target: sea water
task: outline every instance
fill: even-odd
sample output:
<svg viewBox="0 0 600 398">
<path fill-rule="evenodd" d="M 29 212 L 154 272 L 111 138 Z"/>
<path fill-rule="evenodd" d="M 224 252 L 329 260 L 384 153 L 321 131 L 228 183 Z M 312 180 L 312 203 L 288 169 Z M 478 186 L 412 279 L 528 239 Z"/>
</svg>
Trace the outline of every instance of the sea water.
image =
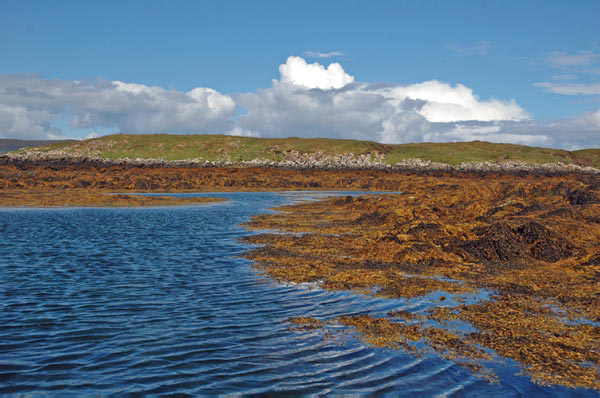
<svg viewBox="0 0 600 398">
<path fill-rule="evenodd" d="M 596 392 L 558 387 L 541 387 L 516 374 L 520 370 L 510 361 L 494 368 L 501 380 L 497 385 L 432 354 L 417 359 L 400 351 L 373 348 L 347 333 L 343 338 L 325 336 L 321 330 L 292 331 L 288 319 L 305 315 L 326 321 L 342 315 L 372 314 L 379 317 L 391 310 L 424 311 L 430 304 L 427 298 L 404 300 L 369 298 L 346 292 L 327 292 L 314 285 L 279 284 L 254 270 L 251 261 L 238 257 L 251 247 L 237 240 L 253 233 L 239 226 L 253 215 L 266 212 L 271 208 L 303 197 L 273 193 L 224 193 L 196 195 L 226 197 L 228 202 L 194 206 L 143 208 L 0 209 L 0 395 L 110 395 L 165 394 L 275 396 L 335 395 L 339 394 L 441 397 L 599 396 Z"/>
</svg>

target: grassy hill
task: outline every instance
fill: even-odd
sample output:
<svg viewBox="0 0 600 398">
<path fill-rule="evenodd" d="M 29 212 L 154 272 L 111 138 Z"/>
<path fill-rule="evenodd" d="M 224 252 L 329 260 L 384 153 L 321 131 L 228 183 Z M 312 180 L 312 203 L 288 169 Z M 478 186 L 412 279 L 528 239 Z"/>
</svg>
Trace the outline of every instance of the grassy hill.
<svg viewBox="0 0 600 398">
<path fill-rule="evenodd" d="M 534 164 L 559 162 L 589 166 L 600 167 L 600 149 L 588 149 L 571 151 L 507 144 L 498 144 L 478 141 L 453 143 L 427 143 L 390 145 L 367 141 L 324 139 L 309 139 L 295 138 L 275 139 L 240 137 L 220 135 L 181 135 L 159 134 L 133 135 L 117 134 L 84 141 L 55 143 L 35 149 L 42 152 L 58 150 L 67 154 L 78 155 L 97 156 L 108 159 L 131 158 L 177 160 L 191 159 L 214 160 L 247 161 L 255 159 L 283 160 L 289 151 L 297 151 L 303 153 L 341 154 L 345 153 L 364 154 L 380 154 L 385 156 L 384 162 L 393 164 L 405 159 L 412 159 L 416 158 L 455 165 L 464 162 L 491 161 L 523 161 Z"/>
</svg>

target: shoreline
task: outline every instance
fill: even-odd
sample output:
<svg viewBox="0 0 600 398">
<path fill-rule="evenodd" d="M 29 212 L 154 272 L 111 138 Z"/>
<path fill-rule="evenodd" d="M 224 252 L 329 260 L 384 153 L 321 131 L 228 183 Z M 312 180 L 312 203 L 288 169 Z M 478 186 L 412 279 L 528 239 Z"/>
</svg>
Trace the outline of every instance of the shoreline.
<svg viewBox="0 0 600 398">
<path fill-rule="evenodd" d="M 492 174 L 533 174 L 551 176 L 569 174 L 581 174 L 600 175 L 600 169 L 592 167 L 558 162 L 552 163 L 537 164 L 520 161 L 484 162 L 466 162 L 456 165 L 435 162 L 418 159 L 407 159 L 395 164 L 388 164 L 376 159 L 371 161 L 371 156 L 358 156 L 351 154 L 345 154 L 337 156 L 329 156 L 306 154 L 296 159 L 277 161 L 258 159 L 240 162 L 225 160 L 212 161 L 195 159 L 181 160 L 147 159 L 135 158 L 109 159 L 97 157 L 63 157 L 9 153 L 0 155 L 0 165 L 12 165 L 20 167 L 97 167 L 158 168 L 184 168 L 201 169 L 224 168 L 256 168 L 292 170 L 350 171 L 365 170 L 416 173 L 453 173 Z"/>
<path fill-rule="evenodd" d="M 172 204 L 213 203 L 225 200 L 216 198 L 182 198 L 136 195 L 131 193 L 302 191 L 344 190 L 351 191 L 386 191 L 375 196 L 340 197 L 286 206 L 279 213 L 256 216 L 246 226 L 253 229 L 279 230 L 290 234 L 259 233 L 243 240 L 263 246 L 246 253 L 260 271 L 281 282 L 322 282 L 325 289 L 371 292 L 390 298 L 418 298 L 434 292 L 445 292 L 439 306 L 425 314 L 395 313 L 382 318 L 341 316 L 336 322 L 373 345 L 415 352 L 412 343 L 425 340 L 437 354 L 493 379 L 481 363 L 493 359 L 480 351 L 482 346 L 501 358 L 510 358 L 520 363 L 525 373 L 536 382 L 600 390 L 598 372 L 600 357 L 594 353 L 594 345 L 600 338 L 598 293 L 600 286 L 600 179 L 597 173 L 533 169 L 494 171 L 483 169 L 464 171 L 420 169 L 416 171 L 365 168 L 343 169 L 252 167 L 189 167 L 178 164 L 145 164 L 95 165 L 86 161 L 71 164 L 62 160 L 47 164 L 31 161 L 0 163 L 0 205 L 15 207 L 65 206 L 97 207 L 96 200 L 115 208 L 115 199 L 134 207 Z M 448 309 L 445 297 L 471 293 L 483 289 L 494 292 L 489 299 Z M 472 325 L 478 332 L 467 335 L 458 330 L 431 327 L 431 323 L 447 324 L 456 320 Z M 329 324 L 308 318 L 291 321 L 299 326 L 327 328 Z"/>
<path fill-rule="evenodd" d="M 16 190 L 0 191 L 0 208 L 86 208 L 128 208 L 197 205 L 226 202 L 228 199 L 212 197 L 175 197 L 167 195 L 150 196 L 129 194 L 120 192 L 118 193 L 100 192 L 92 190 L 78 189 L 67 189 L 65 190 Z"/>
<path fill-rule="evenodd" d="M 349 332 L 375 347 L 401 350 L 412 356 L 431 354 L 442 356 L 492 382 L 496 379 L 490 364 L 509 358 L 517 362 L 524 374 L 537 383 L 600 390 L 600 356 L 596 350 L 600 337 L 600 246 L 600 180 L 596 177 L 577 175 L 542 178 L 528 175 L 476 178 L 416 176 L 404 182 L 403 195 L 347 196 L 278 207 L 276 213 L 255 216 L 244 226 L 259 233 L 242 240 L 260 246 L 249 250 L 244 256 L 253 261 L 257 270 L 282 283 L 317 283 L 325 289 L 352 291 L 356 293 L 400 300 L 425 299 L 434 293 L 439 296 L 430 309 L 416 313 L 392 311 L 385 315 L 341 315 L 334 319 L 296 318 L 289 321 L 298 331 L 319 329 L 326 336 Z M 473 302 L 463 297 L 479 297 L 479 293 L 486 293 Z"/>
<path fill-rule="evenodd" d="M 440 180 L 452 180 L 459 184 L 470 184 L 491 179 L 510 184 L 520 180 L 533 182 L 541 180 L 550 182 L 561 178 L 587 185 L 594 185 L 598 178 L 597 174 L 574 172 L 546 172 L 516 171 L 508 172 L 472 171 L 455 172 L 423 170 L 413 171 L 397 171 L 386 169 L 301 169 L 254 167 L 183 167 L 173 165 L 169 167 L 149 166 L 95 166 L 87 163 L 43 165 L 33 162 L 0 165 L 0 202 L 9 205 L 25 205 L 29 203 L 94 205 L 99 202 L 107 206 L 107 200 L 97 196 L 106 193 L 168 193 L 205 192 L 314 191 L 333 190 L 406 192 L 406 187 L 416 180 L 426 184 L 438 184 Z"/>
</svg>

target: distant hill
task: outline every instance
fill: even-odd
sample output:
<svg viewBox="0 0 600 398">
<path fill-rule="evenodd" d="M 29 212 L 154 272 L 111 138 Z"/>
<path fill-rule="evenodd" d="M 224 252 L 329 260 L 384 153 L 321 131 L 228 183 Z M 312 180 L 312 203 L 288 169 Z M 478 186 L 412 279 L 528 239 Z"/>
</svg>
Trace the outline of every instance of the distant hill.
<svg viewBox="0 0 600 398">
<path fill-rule="evenodd" d="M 600 168 L 600 149 L 588 149 L 572 151 L 508 144 L 491 143 L 478 141 L 449 143 L 423 143 L 392 145 L 366 141 L 314 138 L 316 139 L 288 138 L 258 138 L 217 135 L 182 135 L 160 134 L 132 135 L 116 134 L 83 141 L 59 142 L 37 148 L 33 151 L 40 154 L 57 152 L 60 156 L 95 157 L 106 159 L 127 159 L 198 160 L 240 162 L 261 159 L 280 161 L 306 154 L 315 157 L 349 154 L 356 155 L 364 155 L 369 154 L 384 164 L 395 164 L 407 159 L 417 159 L 454 165 L 458 165 L 464 162 L 510 162 L 521 161 L 533 164 L 539 164 L 560 162 Z M 27 141 L 27 145 L 32 145 L 33 141 Z"/>
<path fill-rule="evenodd" d="M 47 145 L 54 143 L 67 142 L 72 142 L 75 140 L 30 140 L 8 139 L 0 139 L 0 154 L 5 153 L 17 150 L 26 147 L 37 147 Z"/>
</svg>

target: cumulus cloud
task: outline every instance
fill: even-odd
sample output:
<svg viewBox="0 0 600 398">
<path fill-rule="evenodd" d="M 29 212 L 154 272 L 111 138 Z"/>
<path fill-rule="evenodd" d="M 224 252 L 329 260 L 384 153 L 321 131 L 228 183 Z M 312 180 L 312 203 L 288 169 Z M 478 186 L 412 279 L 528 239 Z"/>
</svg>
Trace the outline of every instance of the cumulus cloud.
<svg viewBox="0 0 600 398">
<path fill-rule="evenodd" d="M 52 126 L 67 121 L 71 127 L 114 132 L 206 133 L 216 132 L 240 136 L 285 137 L 289 136 L 349 138 L 392 143 L 466 141 L 479 140 L 565 148 L 600 147 L 600 109 L 573 118 L 546 122 L 537 122 L 513 99 L 480 98 L 473 89 L 461 84 L 451 84 L 435 80 L 411 84 L 357 82 L 338 62 L 325 66 L 318 63 L 307 63 L 302 57 L 290 57 L 279 67 L 280 75 L 269 87 L 250 92 L 231 95 L 222 94 L 210 88 L 199 87 L 186 92 L 117 81 L 98 80 L 91 82 L 46 79 L 33 75 L 0 75 L 0 138 L 62 138 L 62 132 Z M 580 94 L 585 90 L 595 95 L 597 87 L 564 80 L 538 84 L 542 88 Z"/>
<path fill-rule="evenodd" d="M 308 64 L 298 57 L 290 57 L 280 68 L 280 80 L 274 80 L 271 87 L 235 96 L 236 103 L 247 112 L 239 117 L 236 125 L 244 132 L 251 132 L 266 137 L 283 137 L 288 136 L 350 138 L 392 143 L 467 141 L 478 140 L 575 149 L 600 145 L 600 110 L 569 119 L 545 122 L 532 121 L 529 115 L 515 100 L 481 99 L 472 89 L 461 84 L 454 85 L 434 80 L 415 84 L 370 84 L 352 81 L 345 84 L 323 84 L 310 72 Z M 336 76 L 349 75 L 341 67 L 334 72 Z M 291 73 L 296 78 L 290 78 L 289 65 L 301 65 Z M 320 73 L 329 70 L 318 64 L 312 64 Z"/>
<path fill-rule="evenodd" d="M 327 68 L 317 63 L 308 64 L 303 58 L 295 56 L 289 56 L 285 64 L 280 65 L 279 70 L 282 82 L 303 86 L 307 88 L 318 88 L 323 89 L 340 88 L 354 81 L 354 77 L 346 73 L 339 63 L 331 63 Z"/>
<path fill-rule="evenodd" d="M 600 148 L 600 109 L 591 111 L 587 112 L 572 118 L 539 122 L 530 121 L 526 123 L 518 123 L 509 126 L 505 126 L 505 130 L 522 135 L 526 134 L 536 136 L 546 136 L 548 139 L 540 145 L 573 150 L 593 147 Z"/>
<path fill-rule="evenodd" d="M 380 94 L 364 92 L 354 89 L 321 90 L 293 84 L 283 81 L 274 81 L 270 88 L 251 93 L 238 95 L 235 100 L 248 113 L 239 117 L 238 126 L 246 130 L 257 131 L 264 137 L 299 136 L 306 137 L 325 137 L 371 139 L 370 133 L 379 129 L 383 120 L 393 112 L 393 106 Z"/>
<path fill-rule="evenodd" d="M 55 118 L 56 114 L 44 109 L 28 109 L 27 107 L 20 105 L 13 106 L 0 103 L 0 138 L 38 139 L 57 139 L 62 138 L 62 132 L 56 129 L 50 127 L 49 121 Z"/>
<path fill-rule="evenodd" d="M 416 84 L 392 87 L 386 90 L 389 99 L 398 101 L 408 98 L 412 99 L 423 100 L 424 104 L 419 112 L 431 122 L 451 122 L 465 120 L 491 121 L 498 120 L 524 120 L 530 117 L 514 100 L 504 101 L 493 99 L 482 101 L 473 93 L 472 89 L 460 84 L 454 86 L 434 80 Z"/>
<path fill-rule="evenodd" d="M 248 111 L 238 119 L 238 126 L 245 130 L 259 132 L 262 136 L 271 137 L 288 136 L 352 138 L 395 143 L 427 141 L 459 140 L 469 136 L 466 132 L 472 130 L 474 135 L 481 127 L 473 124 L 528 120 L 529 116 L 514 100 L 502 101 L 496 99 L 482 100 L 469 88 L 460 84 L 452 85 L 435 80 L 411 85 L 358 83 L 338 64 L 332 64 L 327 68 L 318 64 L 307 64 L 301 57 L 289 57 L 285 64 L 280 66 L 280 80 L 274 80 L 271 87 L 250 93 L 241 94 L 235 97 L 237 104 Z M 462 127 L 457 126 L 457 122 L 463 122 Z"/>
<path fill-rule="evenodd" d="M 209 88 L 196 88 L 187 92 L 183 92 L 138 84 L 115 81 L 98 81 L 91 83 L 56 79 L 52 80 L 33 75 L 0 75 L 0 137 L 11 138 L 62 138 L 62 131 L 51 127 L 52 122 L 59 118 L 67 118 L 71 128 L 109 128 L 121 132 L 133 133 L 144 132 L 215 132 L 233 128 L 232 118 L 235 113 L 235 102 L 229 97 Z"/>
<path fill-rule="evenodd" d="M 102 88 L 92 87 L 88 90 L 100 95 L 84 95 L 81 101 L 74 102 L 72 106 L 74 117 L 71 122 L 72 127 L 85 128 L 99 126 L 115 127 L 121 131 L 134 133 L 141 132 L 179 132 L 183 133 L 221 131 L 231 125 L 231 119 L 235 111 L 235 102 L 229 97 L 221 94 L 210 88 L 196 88 L 187 92 L 183 92 L 138 84 L 126 83 L 115 81 L 104 84 Z"/>
</svg>

